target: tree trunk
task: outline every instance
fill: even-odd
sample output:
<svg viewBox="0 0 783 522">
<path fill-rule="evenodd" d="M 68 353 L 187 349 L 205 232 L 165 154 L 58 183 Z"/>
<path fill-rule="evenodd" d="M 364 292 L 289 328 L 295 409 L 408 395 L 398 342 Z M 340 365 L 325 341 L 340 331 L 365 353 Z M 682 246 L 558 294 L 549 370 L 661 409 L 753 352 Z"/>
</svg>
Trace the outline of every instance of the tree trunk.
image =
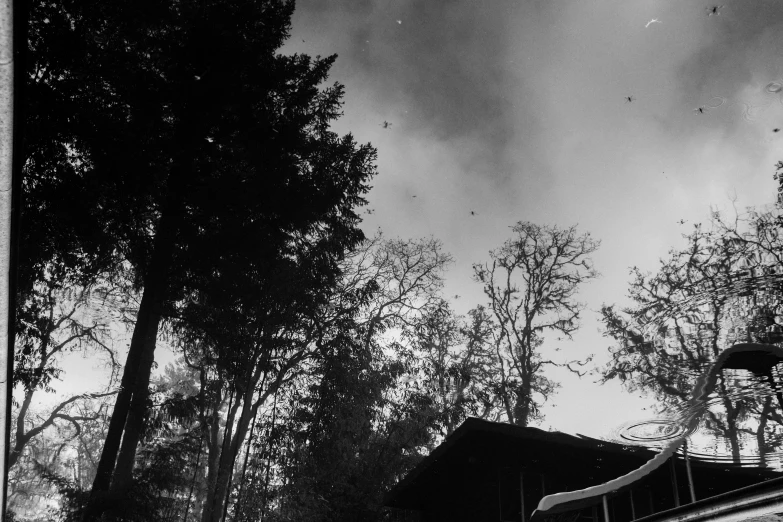
<svg viewBox="0 0 783 522">
<path fill-rule="evenodd" d="M 507 382 L 503 382 L 501 390 L 501 396 L 503 403 L 508 419 L 508 423 L 512 424 L 516 424 L 515 411 L 511 403 L 510 391 L 509 386 Z"/>
<path fill-rule="evenodd" d="M 83 522 L 92 522 L 97 520 L 105 508 L 104 502 L 105 494 L 109 489 L 124 428 L 140 369 L 142 356 L 150 334 L 156 334 L 160 316 L 151 311 L 153 301 L 157 292 L 150 287 L 145 287 L 128 355 L 126 361 L 121 386 L 115 404 L 90 497 L 83 518 Z"/>
<path fill-rule="evenodd" d="M 769 418 L 768 416 L 771 409 L 771 405 L 772 397 L 766 396 L 763 408 L 760 414 L 759 424 L 756 430 L 756 440 L 760 463 L 760 467 L 765 468 L 768 466 L 767 459 L 768 446 L 765 440 L 765 433 Z"/>
<path fill-rule="evenodd" d="M 518 386 L 516 392 L 516 398 L 514 406 L 514 424 L 521 426 L 527 426 L 529 421 L 530 409 L 530 398 L 531 391 L 527 385 L 523 384 Z"/>
<path fill-rule="evenodd" d="M 216 391 L 218 395 L 215 401 L 211 417 L 212 422 L 210 426 L 207 442 L 207 474 L 205 486 L 207 492 L 202 496 L 201 511 L 201 516 L 203 521 L 206 512 L 211 512 L 213 508 L 219 465 L 219 461 L 224 440 L 220 438 L 220 415 L 219 411 L 223 404 L 222 385 Z"/>
<path fill-rule="evenodd" d="M 235 519 L 239 516 L 238 512 L 244 497 L 246 470 L 252 445 L 253 435 L 255 428 L 258 411 L 256 408 L 251 426 L 248 441 L 248 445 L 244 460 L 240 482 L 240 487 L 237 498 L 237 504 L 235 508 Z"/>
<path fill-rule="evenodd" d="M 33 397 L 33 391 L 32 390 L 25 392 L 25 397 L 18 413 L 17 419 L 15 443 L 14 448 L 9 452 L 9 456 L 7 469 L 10 470 L 16 463 L 24 447 L 29 440 L 29 434 L 25 433 L 24 429 L 24 425 L 27 413 Z"/>
<path fill-rule="evenodd" d="M 726 410 L 726 434 L 728 437 L 732 455 L 733 462 L 738 463 L 740 459 L 739 432 L 737 427 L 736 420 L 740 412 L 739 407 L 735 407 L 730 400 L 724 377 L 722 376 L 719 383 L 720 389 L 720 395 L 722 399 L 723 405 Z"/>
<path fill-rule="evenodd" d="M 152 331 L 147 339 L 148 343 L 144 348 L 136 384 L 133 394 L 125 426 L 123 438 L 110 489 L 112 495 L 120 498 L 127 493 L 132 481 L 132 473 L 139 440 L 144 429 L 144 422 L 149 394 L 149 385 L 159 322 L 159 319 L 154 325 L 154 336 Z"/>
<path fill-rule="evenodd" d="M 215 459 L 217 467 L 215 480 L 212 486 L 212 499 L 207 510 L 201 516 L 205 516 L 208 511 L 209 520 L 219 520 L 224 499 L 222 494 L 221 481 L 223 480 L 224 466 L 223 461 L 230 450 L 234 425 L 236 414 L 240 404 L 240 399 L 237 395 L 235 402 L 235 397 L 236 391 L 232 389 L 228 407 L 225 427 L 223 433 L 223 439 L 221 444 L 217 446 Z"/>
<path fill-rule="evenodd" d="M 219 522 L 224 509 L 224 504 L 227 500 L 227 493 L 230 480 L 239 450 L 248 432 L 251 420 L 257 412 L 260 405 L 264 403 L 272 392 L 276 390 L 277 384 L 267 389 L 257 401 L 253 403 L 253 395 L 260 377 L 260 372 L 256 371 L 245 391 L 237 402 L 234 413 L 240 405 L 242 409 L 237 425 L 236 431 L 232 436 L 228 428 L 225 436 L 230 437 L 230 443 L 219 456 L 219 467 L 214 487 L 213 500 L 207 509 L 206 505 L 202 517 L 202 522 Z M 235 418 L 235 414 L 230 416 L 232 426 Z"/>
<path fill-rule="evenodd" d="M 90 497 L 82 519 L 85 522 L 96 522 L 107 506 L 105 501 L 111 484 L 121 440 L 133 397 L 140 383 L 149 384 L 149 369 L 143 362 L 145 358 L 154 358 L 154 351 L 161 314 L 161 310 L 165 297 L 169 269 L 174 251 L 174 242 L 177 232 L 178 217 L 170 216 L 171 212 L 164 212 L 161 218 L 155 240 L 154 251 L 144 282 L 144 289 L 118 395 L 115 404 Z M 174 209 L 176 205 L 169 205 L 169 210 Z"/>
<path fill-rule="evenodd" d="M 227 434 L 230 438 L 230 442 L 220 456 L 218 475 L 215 490 L 215 505 L 208 520 L 204 520 L 201 522 L 220 522 L 227 497 L 228 486 L 234 467 L 239 445 L 246 435 L 250 417 L 249 413 L 252 408 L 248 407 L 244 407 L 236 431 L 233 435 Z M 246 417 L 248 422 L 244 422 Z"/>
</svg>

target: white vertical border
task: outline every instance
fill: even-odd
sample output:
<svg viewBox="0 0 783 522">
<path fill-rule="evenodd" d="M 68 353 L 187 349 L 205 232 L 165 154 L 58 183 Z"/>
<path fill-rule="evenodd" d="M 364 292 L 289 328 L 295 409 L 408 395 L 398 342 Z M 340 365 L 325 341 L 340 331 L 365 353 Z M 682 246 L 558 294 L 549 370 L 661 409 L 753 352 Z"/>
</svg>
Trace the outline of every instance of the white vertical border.
<svg viewBox="0 0 783 522">
<path fill-rule="evenodd" d="M 0 0 L 0 414 L 0 462 L 3 473 L 0 487 L 0 520 L 4 519 L 6 506 L 8 438 L 7 438 L 11 412 L 7 408 L 10 390 L 11 366 L 11 356 L 9 344 L 12 327 L 10 323 L 11 233 L 14 132 L 14 61 L 13 30 L 13 0 Z"/>
</svg>

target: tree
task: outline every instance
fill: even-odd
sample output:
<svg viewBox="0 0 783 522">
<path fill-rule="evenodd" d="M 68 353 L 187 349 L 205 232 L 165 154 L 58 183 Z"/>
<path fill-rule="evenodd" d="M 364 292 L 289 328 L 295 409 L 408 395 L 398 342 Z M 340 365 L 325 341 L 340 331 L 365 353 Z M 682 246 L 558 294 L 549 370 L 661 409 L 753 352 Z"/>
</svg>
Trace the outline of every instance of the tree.
<svg viewBox="0 0 783 522">
<path fill-rule="evenodd" d="M 150 393 L 150 405 L 136 461 L 135 480 L 122 518 L 130 520 L 155 521 L 182 520 L 190 502 L 189 491 L 202 468 L 201 449 L 204 425 L 200 425 L 198 412 L 201 399 L 197 373 L 177 361 L 176 365 L 167 364 L 163 374 L 155 380 Z"/>
<path fill-rule="evenodd" d="M 318 236 L 320 242 L 311 255 L 334 256 L 337 250 L 361 238 L 354 208 L 374 171 L 374 149 L 356 145 L 351 137 L 337 138 L 327 126 L 338 115 L 342 89 L 339 85 L 319 91 L 334 57 L 312 61 L 304 55 L 286 57 L 274 54 L 288 35 L 293 3 L 280 1 L 250 3 L 190 2 L 151 7 L 118 0 L 110 3 L 68 2 L 55 5 L 39 3 L 32 8 L 30 79 L 43 78 L 30 98 L 47 103 L 58 126 L 40 156 L 61 158 L 62 171 L 73 171 L 86 214 L 74 230 L 72 242 L 84 250 L 95 236 L 109 268 L 124 260 L 142 296 L 122 380 L 85 519 L 92 520 L 101 512 L 106 490 L 121 498 L 128 487 L 146 412 L 150 370 L 161 319 L 179 316 L 178 305 L 202 290 L 208 278 L 238 266 L 242 277 L 256 270 L 256 282 L 278 272 L 286 257 Z M 65 194 L 61 171 L 36 168 L 36 174 Z M 79 61 L 61 50 L 67 48 L 83 57 Z M 242 265 L 242 259 L 260 259 L 254 266 Z"/>
<path fill-rule="evenodd" d="M 783 339 L 783 293 L 780 286 L 780 259 L 781 243 L 775 227 L 777 211 L 762 214 L 752 211 L 749 219 L 742 218 L 728 224 L 719 214 L 713 214 L 713 224 L 708 230 L 697 224 L 691 233 L 684 236 L 687 243 L 684 248 L 672 250 L 655 273 L 643 273 L 634 266 L 628 292 L 633 305 L 618 311 L 614 306 L 603 306 L 602 313 L 607 336 L 618 342 L 610 349 L 611 359 L 602 372 L 603 382 L 617 378 L 628 390 L 650 393 L 656 397 L 660 411 L 676 417 L 692 397 L 695 381 L 724 350 L 738 342 L 782 343 Z M 744 436 L 751 435 L 761 456 L 769 451 L 769 437 L 780 439 L 774 433 L 783 419 L 772 405 L 772 388 L 761 394 L 737 393 L 732 383 L 750 379 L 763 380 L 755 386 L 757 391 L 770 385 L 771 371 L 751 377 L 746 370 L 725 370 L 718 383 L 717 396 L 706 413 L 705 428 L 720 440 L 726 441 L 734 459 L 739 460 Z"/>
<path fill-rule="evenodd" d="M 281 492 L 285 501 L 285 511 L 298 520 L 374 520 L 381 510 L 382 494 L 389 479 L 389 466 L 395 466 L 400 451 L 393 444 L 387 445 L 387 420 L 383 414 L 386 392 L 394 384 L 402 369 L 401 365 L 379 360 L 378 354 L 368 354 L 361 349 L 361 338 L 356 338 L 353 343 L 344 343 L 328 358 L 322 360 L 316 370 L 319 376 L 298 402 L 292 419 L 287 423 L 292 450 L 288 452 L 287 479 Z"/>
<path fill-rule="evenodd" d="M 17 301 L 22 309 L 28 304 L 37 285 L 57 283 L 61 289 L 71 286 L 89 287 L 101 276 L 113 271 L 119 261 L 116 248 L 100 220 L 95 219 L 89 196 L 94 192 L 88 176 L 91 166 L 76 143 L 80 138 L 81 124 L 91 125 L 90 116 L 103 99 L 95 82 L 82 82 L 78 74 L 80 66 L 89 68 L 91 64 L 84 64 L 85 58 L 77 59 L 73 53 L 84 49 L 83 41 L 74 24 L 78 9 L 71 11 L 69 4 L 54 4 L 38 1 L 30 4 L 28 55 L 25 62 L 26 95 L 23 99 L 25 116 L 22 215 Z"/>
<path fill-rule="evenodd" d="M 69 468 L 67 454 L 73 435 L 70 425 L 55 425 L 34 438 L 26 445 L 23 453 L 19 456 L 17 466 L 10 470 L 8 478 L 9 486 L 8 512 L 22 520 L 33 520 L 46 519 L 49 511 L 56 505 L 58 494 L 57 489 L 48 478 L 52 475 L 68 475 Z"/>
<path fill-rule="evenodd" d="M 451 255 L 442 251 L 442 244 L 434 238 L 425 238 L 409 240 L 383 238 L 382 234 L 378 233 L 348 255 L 344 264 L 340 295 L 348 295 L 364 287 L 372 292 L 372 299 L 358 312 L 357 321 L 363 332 L 365 349 L 369 349 L 376 335 L 395 329 L 412 327 L 430 309 L 441 301 L 440 292 L 443 286 L 443 277 L 446 269 L 453 261 Z"/>
<path fill-rule="evenodd" d="M 516 236 L 507 241 L 498 249 L 490 252 L 491 263 L 474 265 L 474 279 L 481 284 L 488 299 L 488 307 L 496 323 L 493 341 L 500 373 L 500 382 L 496 391 L 503 403 L 508 422 L 524 426 L 541 417 L 540 407 L 555 391 L 557 385 L 542 373 L 546 365 L 564 366 L 575 373 L 586 361 L 572 361 L 565 363 L 556 363 L 541 356 L 545 333 L 553 332 L 568 338 L 577 330 L 579 315 L 584 306 L 574 300 L 578 287 L 600 275 L 594 269 L 590 255 L 596 251 L 601 242 L 592 239 L 589 233 L 578 235 L 575 226 L 563 229 L 553 226 L 541 226 L 526 222 L 519 222 L 511 228 Z"/>
<path fill-rule="evenodd" d="M 413 377 L 421 372 L 421 362 L 414 350 L 399 342 L 399 332 L 418 323 L 441 301 L 440 292 L 443 274 L 451 259 L 434 239 L 388 240 L 378 235 L 367 240 L 349 253 L 341 264 L 342 272 L 336 291 L 326 306 L 321 328 L 333 327 L 328 336 L 332 339 L 291 383 L 287 408 L 278 408 L 279 438 L 275 439 L 278 451 L 261 460 L 274 471 L 265 482 L 262 507 L 273 507 L 277 515 L 303 520 L 381 520 L 383 495 L 398 477 L 413 466 L 439 430 L 440 412 L 429 390 L 416 384 Z"/>
<path fill-rule="evenodd" d="M 95 398 L 85 396 L 69 404 L 61 411 L 76 421 L 53 423 L 30 440 L 20 454 L 16 465 L 9 472 L 9 509 L 22 519 L 56 519 L 58 515 L 62 518 L 72 520 L 80 512 L 82 503 L 86 500 L 83 487 L 92 482 L 109 416 L 108 400 L 111 394 Z M 49 411 L 36 412 L 32 409 L 27 412 L 31 425 L 36 418 L 38 426 L 52 415 Z"/>
<path fill-rule="evenodd" d="M 88 394 L 93 398 L 111 395 L 116 392 L 110 391 L 119 366 L 115 360 L 115 354 L 108 331 L 113 321 L 110 313 L 93 313 L 95 306 L 107 308 L 120 318 L 122 314 L 122 303 L 116 292 L 107 286 L 94 285 L 86 288 L 64 288 L 71 279 L 62 266 L 53 265 L 42 275 L 42 279 L 26 291 L 26 299 L 21 305 L 18 315 L 19 325 L 15 351 L 13 380 L 15 387 L 21 388 L 21 396 L 14 417 L 13 443 L 9 455 L 8 468 L 13 467 L 27 444 L 46 429 L 58 422 L 70 422 L 79 432 L 79 423 L 94 418 L 69 414 L 75 403 L 84 399 L 84 395 L 74 395 L 63 400 L 39 423 L 33 423 L 27 414 L 37 392 L 43 391 L 52 392 L 52 380 L 58 378 L 62 372 L 58 364 L 64 354 L 76 351 L 95 354 L 104 359 L 110 370 L 109 382 L 105 392 Z"/>
<path fill-rule="evenodd" d="M 102 224 L 91 216 L 91 204 L 74 204 L 92 191 L 86 176 L 89 166 L 74 147 L 78 132 L 74 116 L 96 100 L 89 101 L 92 85 L 82 84 L 72 73 L 74 43 L 78 43 L 68 13 L 60 6 L 36 1 L 31 7 L 28 56 L 24 63 L 27 96 L 23 97 L 25 121 L 21 208 L 22 217 L 17 295 L 14 385 L 24 390 L 16 411 L 13 448 L 8 463 L 13 466 L 26 446 L 47 428 L 67 421 L 78 430 L 81 416 L 69 414 L 83 398 L 67 397 L 37 424 L 29 422 L 29 407 L 36 392 L 51 390 L 50 383 L 61 374 L 58 363 L 64 354 L 73 351 L 103 354 L 112 366 L 112 377 L 117 368 L 107 332 L 111 320 L 104 314 L 84 315 L 100 301 L 113 313 L 118 311 L 115 305 L 125 300 L 118 297 L 118 280 L 122 278 L 115 247 L 106 234 Z"/>
<path fill-rule="evenodd" d="M 235 463 L 252 421 L 261 407 L 286 383 L 303 370 L 310 361 L 326 356 L 334 343 L 340 340 L 344 317 L 351 313 L 350 309 L 332 313 L 328 304 L 333 295 L 340 268 L 337 262 L 358 237 L 348 220 L 332 222 L 331 231 L 326 225 L 282 247 L 275 260 L 271 255 L 241 259 L 221 262 L 219 274 L 204 279 L 198 293 L 200 301 L 185 307 L 179 317 L 180 331 L 189 344 L 197 349 L 190 357 L 196 366 L 211 369 L 225 386 L 218 386 L 211 409 L 214 413 L 228 394 L 228 410 L 222 440 L 213 427 L 208 444 L 208 487 L 201 520 L 217 520 L 225 509 Z"/>
<path fill-rule="evenodd" d="M 443 429 L 442 435 L 447 436 L 469 415 L 485 418 L 495 413 L 493 386 L 494 377 L 498 368 L 491 340 L 493 325 L 483 306 L 469 311 L 469 320 L 455 315 L 446 301 L 442 300 L 428 310 L 404 335 L 409 338 L 415 354 L 420 361 L 419 368 L 425 375 L 424 384 L 433 395 L 439 419 Z"/>
</svg>

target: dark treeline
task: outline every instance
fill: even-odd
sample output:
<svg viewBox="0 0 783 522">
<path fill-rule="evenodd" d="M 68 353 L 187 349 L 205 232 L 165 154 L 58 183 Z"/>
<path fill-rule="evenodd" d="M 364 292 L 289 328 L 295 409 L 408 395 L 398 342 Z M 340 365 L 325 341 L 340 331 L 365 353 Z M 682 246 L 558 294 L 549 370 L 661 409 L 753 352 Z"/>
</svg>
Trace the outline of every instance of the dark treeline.
<svg viewBox="0 0 783 522">
<path fill-rule="evenodd" d="M 555 365 L 583 375 L 591 357 L 571 361 L 548 359 L 552 338 L 567 339 L 578 329 L 584 306 L 575 299 L 581 285 L 598 277 L 591 259 L 600 242 L 576 229 L 517 222 L 508 240 L 473 267 L 474 282 L 485 297 L 462 317 L 443 293 L 444 278 L 452 259 L 437 240 L 364 237 L 359 210 L 377 172 L 375 148 L 329 130 L 342 109 L 343 86 L 326 82 L 334 59 L 278 54 L 290 31 L 294 2 L 277 0 L 251 2 L 183 1 L 146 5 L 122 0 L 55 2 L 30 5 L 22 217 L 8 517 L 20 520 L 269 521 L 342 521 L 405 520 L 382 507 L 383 494 L 468 416 L 528 425 L 542 421 L 541 409 L 559 387 L 545 372 Z M 637 360 L 623 343 L 603 377 L 664 395 L 681 385 L 645 376 L 652 363 Z M 57 391 L 64 360 L 78 356 L 104 366 L 86 394 L 59 393 L 52 408 L 36 407 L 40 395 Z M 604 316 L 610 335 L 644 344 L 647 333 L 632 329 L 626 317 L 607 306 Z M 177 360 L 156 372 L 155 350 L 165 344 Z M 724 226 L 737 248 L 753 239 Z M 767 230 L 780 229 L 780 218 L 769 214 Z M 776 242 L 766 249 L 779 256 Z"/>
<path fill-rule="evenodd" d="M 254 2 L 185 1 L 151 5 L 116 0 L 31 4 L 29 25 L 23 215 L 10 480 L 9 516 L 34 520 L 381 520 L 392 516 L 382 508 L 383 493 L 468 415 L 526 424 L 541 419 L 540 407 L 558 386 L 543 374 L 548 365 L 564 365 L 578 373 L 585 361 L 555 362 L 540 355 L 546 331 L 571 336 L 583 307 L 573 299 L 579 285 L 597 276 L 589 257 L 599 243 L 575 230 L 518 222 L 510 239 L 474 270 L 487 299 L 464 316 L 458 316 L 442 293 L 444 274 L 452 260 L 436 239 L 392 239 L 363 236 L 358 211 L 376 173 L 374 148 L 329 130 L 342 105 L 343 86 L 326 82 L 334 59 L 277 53 L 289 34 L 293 2 L 274 0 Z M 42 393 L 55 392 L 64 361 L 74 353 L 106 366 L 87 394 L 56 394 L 58 403 L 42 412 L 34 405 Z M 164 344 L 178 356 L 177 362 L 154 373 L 156 347 Z M 124 363 L 117 349 L 127 344 Z"/>
</svg>

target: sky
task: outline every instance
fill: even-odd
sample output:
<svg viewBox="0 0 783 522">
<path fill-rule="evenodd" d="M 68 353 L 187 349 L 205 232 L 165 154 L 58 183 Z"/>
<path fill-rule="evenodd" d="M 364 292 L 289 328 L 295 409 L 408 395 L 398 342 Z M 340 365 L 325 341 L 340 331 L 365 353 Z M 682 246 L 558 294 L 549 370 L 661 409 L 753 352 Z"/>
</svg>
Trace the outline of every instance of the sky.
<svg viewBox="0 0 783 522">
<path fill-rule="evenodd" d="M 374 180 L 363 228 L 370 235 L 379 227 L 387 237 L 437 237 L 456 260 L 448 272 L 445 293 L 460 314 L 484 302 L 481 286 L 472 281 L 472 264 L 488 260 L 488 252 L 510 237 L 509 226 L 519 221 L 564 226 L 575 224 L 603 242 L 593 261 L 603 277 L 584 287 L 578 298 L 588 306 L 573 342 L 546 345 L 544 354 L 562 360 L 594 354 L 597 364 L 605 363 L 610 341 L 602 336 L 595 311 L 604 303 L 625 303 L 631 265 L 652 271 L 669 249 L 683 245 L 682 235 L 717 209 L 771 204 L 775 198 L 774 164 L 783 158 L 783 121 L 783 95 L 773 82 L 783 82 L 783 2 L 748 0 L 718 3 L 679 0 L 590 2 L 527 0 L 299 0 L 292 21 L 292 36 L 281 52 L 338 57 L 328 80 L 346 85 L 344 115 L 332 128 L 378 148 L 378 175 Z M 624 393 L 618 384 L 597 385 L 593 376 L 579 380 L 565 372 L 550 373 L 563 386 L 545 409 L 541 428 L 602 437 L 620 424 L 653 417 L 651 400 Z"/>
<path fill-rule="evenodd" d="M 299 0 L 292 21 L 292 36 L 280 52 L 338 57 L 328 80 L 345 84 L 344 115 L 332 127 L 338 134 L 352 133 L 360 143 L 372 143 L 378 150 L 378 175 L 373 181 L 363 227 L 368 235 L 380 228 L 387 237 L 416 238 L 434 235 L 454 257 L 443 291 L 459 314 L 485 302 L 480 285 L 472 280 L 472 264 L 488 260 L 488 252 L 510 238 L 509 226 L 521 221 L 565 227 L 574 224 L 603 243 L 593 258 L 602 277 L 584 287 L 578 299 L 586 304 L 581 329 L 570 342 L 544 344 L 544 355 L 560 362 L 593 354 L 597 365 L 605 364 L 610 340 L 603 337 L 596 312 L 602 304 L 625 303 L 631 265 L 653 271 L 669 249 L 684 245 L 682 238 L 696 223 L 708 221 L 711 210 L 771 204 L 775 198 L 774 164 L 783 158 L 783 121 L 783 92 L 771 92 L 783 83 L 783 1 L 722 0 L 717 14 L 709 14 L 710 2 L 685 0 L 579 2 L 558 0 Z M 652 400 L 625 393 L 616 382 L 598 385 L 595 377 L 577 378 L 563 370 L 546 374 L 563 385 L 543 410 L 545 417 L 538 427 L 607 438 L 619 425 L 654 417 Z M 57 390 L 95 391 L 102 362 L 89 358 L 65 363 L 66 373 Z M 155 355 L 161 369 L 174 358 L 161 347 Z M 40 404 L 55 400 L 51 394 L 39 397 Z"/>
</svg>

